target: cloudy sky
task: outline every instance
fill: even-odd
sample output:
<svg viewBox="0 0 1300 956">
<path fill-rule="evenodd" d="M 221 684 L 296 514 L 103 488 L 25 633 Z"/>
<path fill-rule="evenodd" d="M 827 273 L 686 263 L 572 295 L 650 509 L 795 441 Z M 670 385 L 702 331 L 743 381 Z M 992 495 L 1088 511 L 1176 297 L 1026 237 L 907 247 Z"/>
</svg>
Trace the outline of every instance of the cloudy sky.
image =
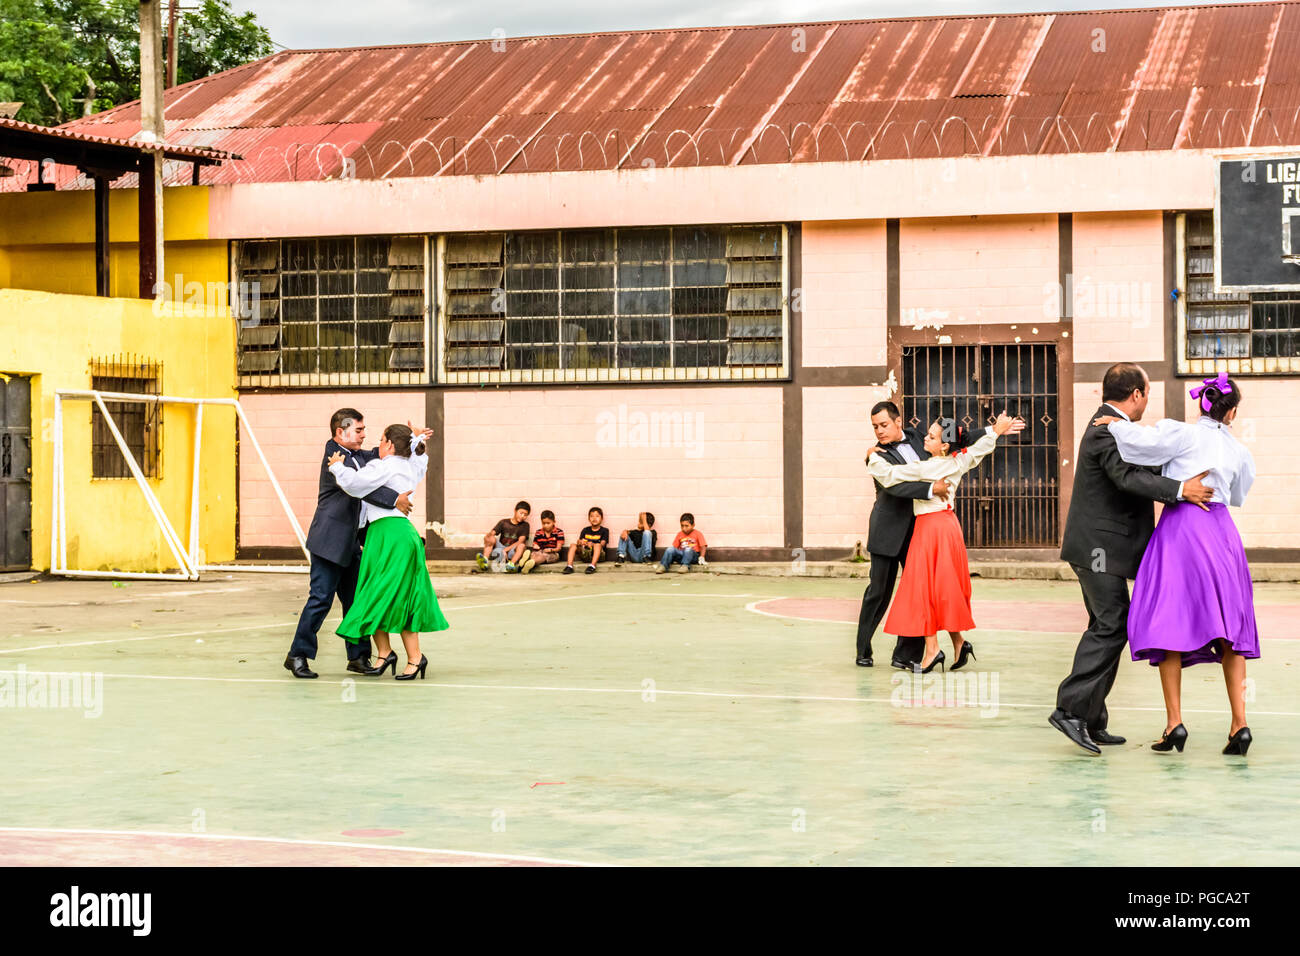
<svg viewBox="0 0 1300 956">
<path fill-rule="evenodd" d="M 494 0 L 477 3 L 444 3 L 434 0 L 262 0 L 232 0 L 236 10 L 253 10 L 278 44 L 292 48 L 332 47 L 485 38 L 500 30 L 508 37 L 544 34 L 692 26 L 706 26 L 902 16 L 971 14 L 1177 5 L 1157 0 L 954 0 L 642 0 L 632 3 L 609 0 Z"/>
</svg>

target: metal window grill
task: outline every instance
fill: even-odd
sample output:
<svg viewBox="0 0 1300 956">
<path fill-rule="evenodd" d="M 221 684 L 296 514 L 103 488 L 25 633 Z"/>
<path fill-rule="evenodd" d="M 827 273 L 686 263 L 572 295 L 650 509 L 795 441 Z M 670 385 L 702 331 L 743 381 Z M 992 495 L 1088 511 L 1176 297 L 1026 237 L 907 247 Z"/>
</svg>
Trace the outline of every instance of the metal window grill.
<svg viewBox="0 0 1300 956">
<path fill-rule="evenodd" d="M 628 378 L 769 378 L 781 376 L 785 359 L 784 234 L 781 226 L 759 226 L 611 229 L 454 235 L 446 237 L 443 266 L 445 325 L 444 371 L 449 381 L 577 381 Z"/>
<path fill-rule="evenodd" d="M 1183 227 L 1184 266 L 1183 301 L 1185 344 L 1181 371 L 1207 374 L 1222 368 L 1234 374 L 1300 371 L 1300 293 L 1294 292 L 1215 292 L 1214 217 L 1211 211 L 1186 212 Z"/>
<path fill-rule="evenodd" d="M 239 319 L 239 366 L 241 385 L 386 384 L 415 384 L 427 381 L 426 345 L 425 240 L 422 236 L 285 239 L 240 242 L 235 256 L 237 277 L 236 312 Z"/>
<path fill-rule="evenodd" d="M 146 477 L 161 478 L 162 404 L 105 400 L 105 405 Z M 162 395 L 162 364 L 133 356 L 116 356 L 105 359 L 95 359 L 90 362 L 92 389 L 97 391 Z M 92 478 L 118 479 L 132 477 L 126 461 L 98 407 L 91 405 L 92 453 Z"/>
<path fill-rule="evenodd" d="M 951 417 L 968 429 L 979 429 L 991 424 L 1001 410 L 1023 417 L 1027 424 L 1021 435 L 1000 439 L 998 448 L 963 478 L 953 505 L 969 548 L 1055 547 L 1059 539 L 1060 454 L 1058 428 L 1058 371 L 1056 345 L 981 345 L 906 347 L 902 350 L 904 423 L 924 431 L 937 417 Z"/>
</svg>

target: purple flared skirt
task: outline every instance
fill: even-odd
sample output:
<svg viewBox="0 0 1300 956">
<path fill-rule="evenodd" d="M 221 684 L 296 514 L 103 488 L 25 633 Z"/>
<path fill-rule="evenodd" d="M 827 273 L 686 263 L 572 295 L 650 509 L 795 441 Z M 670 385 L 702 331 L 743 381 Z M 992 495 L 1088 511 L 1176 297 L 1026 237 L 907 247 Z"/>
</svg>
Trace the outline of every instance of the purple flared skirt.
<svg viewBox="0 0 1300 956">
<path fill-rule="evenodd" d="M 1158 664 L 1168 651 L 1182 652 L 1182 666 L 1222 660 L 1221 640 L 1245 658 L 1259 658 L 1259 645 L 1250 572 L 1241 538 L 1226 504 L 1212 503 L 1208 512 L 1191 503 L 1183 502 L 1165 507 L 1146 550 L 1136 579 L 1127 623 L 1132 658 Z"/>
</svg>

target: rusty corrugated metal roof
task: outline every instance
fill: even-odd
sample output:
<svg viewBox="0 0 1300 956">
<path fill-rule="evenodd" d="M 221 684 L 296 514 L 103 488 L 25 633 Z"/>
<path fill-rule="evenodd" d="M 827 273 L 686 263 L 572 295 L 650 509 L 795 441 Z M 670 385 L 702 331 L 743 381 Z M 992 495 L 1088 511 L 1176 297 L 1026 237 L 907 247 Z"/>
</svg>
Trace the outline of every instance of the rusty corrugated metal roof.
<svg viewBox="0 0 1300 956">
<path fill-rule="evenodd" d="M 203 175 L 210 182 L 472 174 L 673 165 L 717 165 L 1300 144 L 1300 1 L 1232 5 L 675 29 L 326 50 L 290 51 L 167 91 L 168 139 L 237 150 L 247 158 Z M 138 104 L 128 104 L 64 127 L 84 134 L 107 130 L 119 138 L 138 128 Z"/>
</svg>

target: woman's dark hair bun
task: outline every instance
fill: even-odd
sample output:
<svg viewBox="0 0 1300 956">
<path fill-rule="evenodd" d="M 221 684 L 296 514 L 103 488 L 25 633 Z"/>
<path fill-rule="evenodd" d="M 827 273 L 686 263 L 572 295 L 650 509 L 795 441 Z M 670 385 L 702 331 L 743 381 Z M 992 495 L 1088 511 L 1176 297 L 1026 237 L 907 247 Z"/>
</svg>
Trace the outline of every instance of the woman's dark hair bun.
<svg viewBox="0 0 1300 956">
<path fill-rule="evenodd" d="M 1222 422 L 1229 411 L 1238 406 L 1241 400 L 1240 387 L 1236 380 L 1228 379 L 1229 390 L 1221 391 L 1215 384 L 1206 385 L 1201 395 L 1202 401 L 1207 401 L 1210 407 L 1207 413 L 1213 420 Z"/>
</svg>

